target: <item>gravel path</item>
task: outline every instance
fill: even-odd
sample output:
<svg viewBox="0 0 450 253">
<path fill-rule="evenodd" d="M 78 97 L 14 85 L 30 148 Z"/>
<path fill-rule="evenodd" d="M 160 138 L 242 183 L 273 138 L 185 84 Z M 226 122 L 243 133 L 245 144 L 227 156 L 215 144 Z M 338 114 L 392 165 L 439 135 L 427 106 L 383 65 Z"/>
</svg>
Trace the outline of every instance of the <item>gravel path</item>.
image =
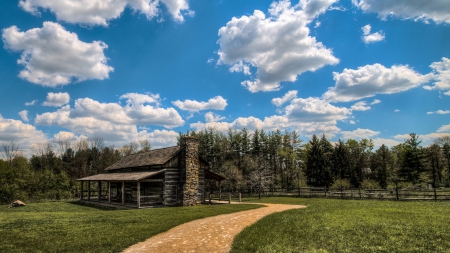
<svg viewBox="0 0 450 253">
<path fill-rule="evenodd" d="M 173 228 L 166 232 L 157 235 L 130 247 L 123 251 L 124 253 L 147 252 L 157 253 L 178 252 L 194 252 L 198 253 L 229 252 L 234 237 L 246 227 L 254 223 L 265 216 L 276 212 L 280 212 L 291 209 L 304 208 L 306 206 L 295 205 L 273 204 L 262 204 L 266 206 L 261 208 L 216 216 L 192 221 Z"/>
</svg>

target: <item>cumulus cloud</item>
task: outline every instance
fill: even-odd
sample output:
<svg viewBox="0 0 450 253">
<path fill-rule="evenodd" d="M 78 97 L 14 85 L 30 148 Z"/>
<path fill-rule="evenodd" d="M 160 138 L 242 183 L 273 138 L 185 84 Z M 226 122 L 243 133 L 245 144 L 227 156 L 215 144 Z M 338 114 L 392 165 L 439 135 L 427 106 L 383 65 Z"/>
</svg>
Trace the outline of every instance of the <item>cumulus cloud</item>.
<svg viewBox="0 0 450 253">
<path fill-rule="evenodd" d="M 110 122 L 114 124 L 120 124 L 124 125 L 128 124 L 143 125 L 158 125 L 170 128 L 180 126 L 184 124 L 184 122 L 178 112 L 173 108 L 162 108 L 158 107 L 159 101 L 159 95 L 147 94 L 128 93 L 121 96 L 120 99 L 126 99 L 126 105 L 122 106 L 118 103 L 102 103 L 90 98 L 76 99 L 74 108 L 70 110 L 70 118 L 84 118 L 88 117 Z"/>
<path fill-rule="evenodd" d="M 444 110 L 446 111 L 442 110 L 437 110 L 439 111 L 431 112 L 427 112 L 427 114 L 442 114 L 440 115 L 446 114 L 450 114 L 450 110 Z"/>
<path fill-rule="evenodd" d="M 365 129 L 357 128 L 356 130 L 352 131 L 342 131 L 341 134 L 344 139 L 365 139 L 363 138 L 369 139 L 381 133 L 378 131 L 374 131 L 369 129 Z"/>
<path fill-rule="evenodd" d="M 220 46 L 218 53 L 219 57 L 218 64 L 224 64 L 232 66 L 229 71 L 240 72 L 250 75 L 250 67 L 257 68 L 256 74 L 249 80 L 245 80 L 241 84 L 251 92 L 266 91 L 271 91 L 279 89 L 281 81 L 294 82 L 299 75 L 307 71 L 314 71 L 327 65 L 336 65 L 339 61 L 328 48 L 311 36 L 308 26 L 316 16 L 324 12 L 337 0 L 321 0 L 315 1 L 301 0 L 299 4 L 293 7 L 289 1 L 272 2 L 267 15 L 256 9 L 252 15 L 232 18 L 225 26 L 219 29 L 219 38 L 218 42 Z"/>
<path fill-rule="evenodd" d="M 392 147 L 402 143 L 402 142 L 396 140 L 383 138 L 374 138 L 373 140 L 372 138 L 375 147 L 381 147 L 383 144 L 388 147 Z"/>
<path fill-rule="evenodd" d="M 358 102 L 353 105 L 352 105 L 350 109 L 353 111 L 364 111 L 369 110 L 372 108 L 366 104 L 368 103 L 364 101 L 359 101 L 361 102 Z"/>
<path fill-rule="evenodd" d="M 8 119 L 4 118 L 0 114 L 0 142 L 7 141 L 14 141 L 20 144 L 20 149 L 28 149 L 32 143 L 41 143 L 46 141 L 47 139 L 45 135 L 42 131 L 38 130 L 32 125 L 24 123 L 20 120 Z"/>
<path fill-rule="evenodd" d="M 370 33 L 371 31 L 371 26 L 369 25 L 367 25 L 361 28 L 363 32 L 362 40 L 363 40 L 365 44 L 375 43 L 376 42 L 383 41 L 385 38 L 384 32 L 380 30 L 379 32 L 374 33 Z"/>
<path fill-rule="evenodd" d="M 62 127 L 70 130 L 73 132 L 91 137 L 92 136 L 100 137 L 106 140 L 115 141 L 127 141 L 134 135 L 137 133 L 137 129 L 135 125 L 128 124 L 130 125 L 115 124 L 108 121 L 102 120 L 92 117 L 70 117 L 71 109 L 69 105 L 66 105 L 54 112 L 49 112 L 36 115 L 35 124 L 39 125 L 54 126 Z"/>
<path fill-rule="evenodd" d="M 25 106 L 31 106 L 35 104 L 38 100 L 32 100 L 34 101 L 27 102 L 26 101 Z"/>
<path fill-rule="evenodd" d="M 334 122 L 291 122 L 286 116 L 278 116 L 274 116 L 266 117 L 262 120 L 253 116 L 247 117 L 240 117 L 231 122 L 206 122 L 208 123 L 199 122 L 190 124 L 190 127 L 197 130 L 209 129 L 210 128 L 225 132 L 229 129 L 241 129 L 245 128 L 251 131 L 258 129 L 262 129 L 270 131 L 289 129 L 298 131 L 303 136 L 310 136 L 313 134 L 319 135 L 324 134 L 330 138 L 334 137 L 338 133 L 340 129 L 336 126 Z"/>
<path fill-rule="evenodd" d="M 433 86 L 424 86 L 424 89 L 431 90 L 447 90 L 447 92 L 443 94 L 448 95 L 450 95 L 450 59 L 443 57 L 441 62 L 433 62 L 430 66 L 433 70 L 433 79 L 436 81 Z"/>
<path fill-rule="evenodd" d="M 317 98 L 310 97 L 305 99 L 299 98 L 293 99 L 289 105 L 285 107 L 286 116 L 292 121 L 299 122 L 335 122 L 341 120 L 347 119 L 351 112 L 349 109 L 342 107 L 338 107 L 334 106 L 327 102 L 321 99 Z"/>
<path fill-rule="evenodd" d="M 49 87 L 56 87 L 62 85 L 66 85 L 74 81 L 78 82 L 90 79 L 98 79 L 102 80 L 109 77 L 109 72 L 113 71 L 113 68 L 107 65 L 107 60 L 103 51 L 107 48 L 106 44 L 100 41 L 95 41 L 88 43 L 80 41 L 75 33 L 68 32 L 59 24 L 51 22 L 44 22 L 42 28 L 34 28 L 22 33 L 16 26 L 14 26 L 4 29 L 2 36 L 5 48 L 22 53 L 20 58 L 17 63 L 23 65 L 24 69 L 19 73 L 19 77 L 33 83 Z"/>
<path fill-rule="evenodd" d="M 83 98 L 75 100 L 73 109 L 68 105 L 64 106 L 53 112 L 47 112 L 42 114 L 38 114 L 35 119 L 35 124 L 39 125 L 56 126 L 62 127 L 67 129 L 74 133 L 84 135 L 90 137 L 94 136 L 103 138 L 112 142 L 121 142 L 133 140 L 138 134 L 137 126 L 155 125 L 170 128 L 180 126 L 184 124 L 182 118 L 174 108 L 161 108 L 155 105 L 159 103 L 159 95 L 147 94 L 128 93 L 121 96 L 120 99 L 126 99 L 126 105 L 123 106 L 118 103 L 104 103 L 88 98 Z"/>
<path fill-rule="evenodd" d="M 382 100 L 376 99 L 370 104 L 373 105 L 381 103 L 381 101 Z"/>
<path fill-rule="evenodd" d="M 220 131 L 225 131 L 229 129 L 241 129 L 246 128 L 250 130 L 261 129 L 270 130 L 283 129 L 297 130 L 302 136 L 309 136 L 313 134 L 325 134 L 331 138 L 337 134 L 340 130 L 336 125 L 338 121 L 346 120 L 351 114 L 351 110 L 341 107 L 334 106 L 325 101 L 318 98 L 304 98 L 293 98 L 288 105 L 279 110 L 284 113 L 282 116 L 277 115 L 271 116 L 260 119 L 252 116 L 248 117 L 240 117 L 231 122 L 217 121 L 191 123 L 190 127 L 198 130 L 210 128 L 214 128 Z"/>
<path fill-rule="evenodd" d="M 360 67 L 356 70 L 352 69 L 346 69 L 341 73 L 333 72 L 334 79 L 336 83 L 334 87 L 329 88 L 329 90 L 323 94 L 323 98 L 328 101 L 335 101 L 346 102 L 353 101 L 368 97 L 372 97 L 378 94 L 392 94 L 408 90 L 419 86 L 422 84 L 426 83 L 431 79 L 432 75 L 421 75 L 409 67 L 404 65 L 395 65 L 389 68 L 377 63 L 377 64 Z"/>
<path fill-rule="evenodd" d="M 294 90 L 290 90 L 292 91 L 288 91 L 282 98 L 273 98 L 271 102 L 278 107 L 279 107 L 285 103 L 292 100 L 293 99 L 297 97 L 297 95 L 298 91 Z"/>
<path fill-rule="evenodd" d="M 26 110 L 22 110 L 24 111 L 21 111 L 18 113 L 22 120 L 26 122 L 29 122 L 28 115 L 28 111 Z"/>
<path fill-rule="evenodd" d="M 106 26 L 110 20 L 117 18 L 121 15 L 125 8 L 128 7 L 139 13 L 145 14 L 149 20 L 160 15 L 161 8 L 160 3 L 164 4 L 168 11 L 172 16 L 175 21 L 184 22 L 184 15 L 192 16 L 194 12 L 190 10 L 187 0 L 110 0 L 106 2 L 103 0 L 21 0 L 18 5 L 25 11 L 39 16 L 39 9 L 48 9 L 56 15 L 57 19 L 71 23 L 77 23 L 91 25 L 101 25 Z"/>
<path fill-rule="evenodd" d="M 212 112 L 207 112 L 205 115 L 205 120 L 207 123 L 212 122 L 217 122 L 221 120 L 223 120 L 226 118 L 224 117 L 223 117 L 217 114 L 215 114 Z"/>
<path fill-rule="evenodd" d="M 152 149 L 162 148 L 170 146 L 175 146 L 177 143 L 177 137 L 179 137 L 179 133 L 172 130 L 168 130 L 162 129 L 164 130 L 156 130 L 149 132 L 145 130 L 138 133 L 136 138 L 137 140 L 144 139 L 148 139 L 152 147 Z"/>
<path fill-rule="evenodd" d="M 210 99 L 206 102 L 202 101 L 200 102 L 193 100 L 188 100 L 182 101 L 178 100 L 171 102 L 177 107 L 182 110 L 193 112 L 197 112 L 203 110 L 224 110 L 227 105 L 227 100 L 220 96 L 217 96 Z"/>
<path fill-rule="evenodd" d="M 65 92 L 55 93 L 49 92 L 47 95 L 46 100 L 43 104 L 44 106 L 48 106 L 59 107 L 68 103 L 69 103 L 70 99 L 70 95 L 69 94 Z"/>
<path fill-rule="evenodd" d="M 353 4 L 365 12 L 376 12 L 381 19 L 385 20 L 389 16 L 393 16 L 405 19 L 423 20 L 426 22 L 432 20 L 437 23 L 450 23 L 450 3 L 448 0 L 435 0 L 431 1 L 415 0 L 394 0 L 396 1 L 388 0 L 352 0 Z"/>
</svg>

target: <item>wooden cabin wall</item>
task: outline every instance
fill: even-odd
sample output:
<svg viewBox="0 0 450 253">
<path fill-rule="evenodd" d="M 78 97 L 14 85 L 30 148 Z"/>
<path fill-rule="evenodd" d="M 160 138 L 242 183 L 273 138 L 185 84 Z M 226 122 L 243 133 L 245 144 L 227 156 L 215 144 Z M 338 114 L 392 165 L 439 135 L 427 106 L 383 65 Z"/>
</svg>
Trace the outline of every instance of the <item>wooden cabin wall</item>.
<svg viewBox="0 0 450 253">
<path fill-rule="evenodd" d="M 163 204 L 167 206 L 173 206 L 180 205 L 180 197 L 182 189 L 180 186 L 181 184 L 181 174 L 179 166 L 179 155 L 176 155 L 165 164 L 164 163 L 165 173 L 163 191 Z"/>
</svg>

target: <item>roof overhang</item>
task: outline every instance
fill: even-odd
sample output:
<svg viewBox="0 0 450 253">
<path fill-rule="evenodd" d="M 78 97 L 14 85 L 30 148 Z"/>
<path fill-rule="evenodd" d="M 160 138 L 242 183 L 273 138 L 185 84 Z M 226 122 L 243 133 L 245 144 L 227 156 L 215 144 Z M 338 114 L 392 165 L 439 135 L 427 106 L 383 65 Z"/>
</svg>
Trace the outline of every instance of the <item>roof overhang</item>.
<svg viewBox="0 0 450 253">
<path fill-rule="evenodd" d="M 165 172 L 164 168 L 163 170 L 148 172 L 138 172 L 116 173 L 109 173 L 99 174 L 82 178 L 76 180 L 81 181 L 118 181 L 116 182 L 123 181 L 128 181 L 137 182 L 146 179 L 150 178 L 157 175 Z"/>
<path fill-rule="evenodd" d="M 213 172 L 209 170 L 205 170 L 205 179 L 209 179 L 218 181 L 222 181 L 226 179 L 225 177 L 219 174 Z"/>
</svg>

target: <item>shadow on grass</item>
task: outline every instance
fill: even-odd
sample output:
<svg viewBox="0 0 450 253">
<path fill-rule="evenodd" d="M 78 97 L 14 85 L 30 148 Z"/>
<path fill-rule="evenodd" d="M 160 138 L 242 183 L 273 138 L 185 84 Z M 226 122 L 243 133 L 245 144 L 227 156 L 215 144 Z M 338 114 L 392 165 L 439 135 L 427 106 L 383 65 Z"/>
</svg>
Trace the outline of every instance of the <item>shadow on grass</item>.
<svg viewBox="0 0 450 253">
<path fill-rule="evenodd" d="M 78 201 L 70 201 L 66 203 L 68 203 L 76 206 L 90 208 L 103 211 L 109 211 L 122 210 L 124 209 L 114 207 L 112 206 L 103 206 L 98 204 L 82 202 Z"/>
</svg>

